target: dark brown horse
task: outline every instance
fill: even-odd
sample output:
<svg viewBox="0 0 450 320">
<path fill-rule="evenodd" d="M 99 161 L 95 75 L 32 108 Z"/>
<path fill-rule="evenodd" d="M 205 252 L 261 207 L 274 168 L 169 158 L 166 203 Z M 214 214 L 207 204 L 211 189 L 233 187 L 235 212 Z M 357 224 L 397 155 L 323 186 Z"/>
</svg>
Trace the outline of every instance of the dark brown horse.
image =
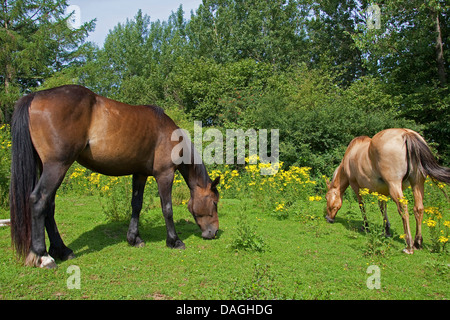
<svg viewBox="0 0 450 320">
<path fill-rule="evenodd" d="M 206 240 L 215 237 L 219 227 L 217 212 L 219 178 L 212 182 L 203 163 L 174 161 L 172 154 L 173 147 L 181 143 L 192 148 L 192 143 L 186 139 L 172 141 L 172 133 L 179 129 L 161 108 L 153 106 L 131 106 L 100 96 L 81 86 L 69 85 L 26 95 L 17 102 L 12 121 L 12 162 L 10 195 L 11 229 L 12 242 L 18 255 L 26 258 L 25 265 L 51 268 L 56 266 L 53 258 L 66 259 L 74 257 L 73 251 L 65 246 L 56 227 L 54 216 L 56 192 L 70 166 L 76 161 L 88 168 L 102 174 L 116 176 L 133 175 L 132 215 L 127 236 L 128 244 L 142 247 L 143 242 L 139 235 L 138 226 L 145 184 L 148 176 L 154 176 L 157 181 L 161 204 L 167 231 L 167 246 L 173 248 L 185 248 L 184 244 L 179 238 L 174 227 L 171 193 L 175 171 L 179 170 L 189 187 L 191 196 L 188 207 Z M 44 228 L 46 229 L 50 242 L 49 252 L 46 251 Z"/>
<path fill-rule="evenodd" d="M 450 168 L 439 166 L 423 138 L 418 133 L 408 129 L 388 129 L 378 133 L 372 138 L 365 136 L 353 139 L 346 150 L 343 160 L 334 173 L 331 183 L 327 183 L 328 191 L 326 196 L 327 202 L 327 220 L 333 223 L 338 210 L 342 207 L 343 195 L 349 184 L 357 195 L 364 218 L 364 208 L 359 189 L 366 188 L 371 192 L 375 192 L 392 198 L 396 205 L 403 222 L 406 244 L 405 253 L 412 254 L 414 248 L 419 249 L 422 244 L 422 238 L 421 229 L 423 214 L 424 181 L 428 175 L 437 180 L 449 184 L 450 182 Z M 412 188 L 414 199 L 414 213 L 416 221 L 416 235 L 413 243 L 410 230 L 407 203 L 403 197 L 403 191 L 409 184 Z M 385 222 L 386 234 L 389 234 L 389 222 L 387 217 L 386 202 L 381 200 L 380 208 L 384 216 Z"/>
</svg>

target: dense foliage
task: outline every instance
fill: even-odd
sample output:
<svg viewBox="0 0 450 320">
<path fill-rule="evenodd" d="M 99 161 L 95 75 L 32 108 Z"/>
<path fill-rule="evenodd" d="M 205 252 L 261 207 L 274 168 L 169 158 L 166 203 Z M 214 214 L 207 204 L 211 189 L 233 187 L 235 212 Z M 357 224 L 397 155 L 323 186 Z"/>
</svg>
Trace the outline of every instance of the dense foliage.
<svg viewBox="0 0 450 320">
<path fill-rule="evenodd" d="M 9 119 L 14 100 L 25 92 L 71 83 L 83 84 L 99 94 L 132 104 L 160 104 L 182 126 L 192 126 L 192 120 L 202 120 L 204 127 L 213 126 L 223 130 L 227 128 L 280 129 L 281 159 L 287 165 L 308 166 L 313 168 L 312 174 L 331 173 L 352 138 L 359 135 L 371 135 L 386 127 L 408 127 L 420 131 L 433 146 L 441 162 L 448 165 L 450 152 L 448 142 L 450 137 L 449 116 L 450 97 L 447 76 L 449 72 L 449 5 L 439 0 L 413 1 L 379 1 L 381 28 L 368 28 L 370 1 L 335 1 L 282 0 L 272 1 L 250 0 L 206 0 L 187 18 L 181 6 L 165 21 L 153 21 L 143 12 L 111 29 L 101 49 L 83 40 L 93 26 L 93 21 L 77 30 L 69 30 L 64 23 L 67 17 L 62 14 L 66 0 L 3 1 L 0 19 L 1 50 L 0 61 L 2 86 L 0 97 L 4 120 Z M 13 44 L 12 39 L 24 39 Z M 29 55 L 31 49 L 39 55 Z M 43 22 L 43 17 L 53 17 Z"/>
</svg>

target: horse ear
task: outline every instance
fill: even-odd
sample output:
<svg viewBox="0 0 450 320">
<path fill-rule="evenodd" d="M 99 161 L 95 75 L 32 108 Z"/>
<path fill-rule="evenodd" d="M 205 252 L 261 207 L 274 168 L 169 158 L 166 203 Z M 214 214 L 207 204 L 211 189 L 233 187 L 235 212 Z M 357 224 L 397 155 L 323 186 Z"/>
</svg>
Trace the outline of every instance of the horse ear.
<svg viewBox="0 0 450 320">
<path fill-rule="evenodd" d="M 217 187 L 220 182 L 220 176 L 217 176 L 219 177 L 215 177 L 217 178 L 212 182 L 211 187 L 212 190 L 217 189 Z"/>
<path fill-rule="evenodd" d="M 330 189 L 330 185 L 331 187 L 329 179 L 326 179 L 325 181 L 326 183 L 327 189 Z"/>
</svg>

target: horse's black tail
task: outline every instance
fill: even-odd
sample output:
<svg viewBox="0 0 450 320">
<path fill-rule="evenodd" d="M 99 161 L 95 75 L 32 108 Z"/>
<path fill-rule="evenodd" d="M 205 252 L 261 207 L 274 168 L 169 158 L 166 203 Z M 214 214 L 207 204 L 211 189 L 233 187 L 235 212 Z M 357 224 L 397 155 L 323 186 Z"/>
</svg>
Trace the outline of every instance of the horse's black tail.
<svg viewBox="0 0 450 320">
<path fill-rule="evenodd" d="M 408 157 L 412 162 L 416 163 L 418 168 L 425 178 L 429 175 L 431 177 L 443 183 L 450 184 L 450 168 L 444 167 L 439 165 L 425 141 L 417 134 L 413 132 L 408 132 L 405 136 L 405 142 L 407 147 Z"/>
<path fill-rule="evenodd" d="M 34 93 L 23 97 L 16 103 L 11 125 L 12 151 L 10 193 L 10 207 L 11 229 L 11 236 L 13 247 L 19 257 L 26 257 L 30 249 L 31 243 L 31 209 L 29 199 L 32 192 L 37 182 L 38 174 L 38 156 L 32 143 L 29 128 L 29 108 L 34 97 Z"/>
</svg>

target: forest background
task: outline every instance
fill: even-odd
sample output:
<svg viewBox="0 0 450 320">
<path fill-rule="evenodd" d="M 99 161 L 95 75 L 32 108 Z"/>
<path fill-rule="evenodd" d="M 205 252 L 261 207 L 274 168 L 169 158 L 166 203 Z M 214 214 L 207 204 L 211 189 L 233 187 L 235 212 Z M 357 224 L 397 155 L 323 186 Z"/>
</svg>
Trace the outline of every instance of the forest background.
<svg viewBox="0 0 450 320">
<path fill-rule="evenodd" d="M 188 250 L 167 250 L 166 229 L 158 198 L 158 189 L 153 178 L 148 179 L 140 223 L 141 235 L 148 245 L 138 249 L 128 246 L 125 236 L 130 216 L 131 177 L 106 177 L 76 165 L 71 167 L 56 196 L 58 227 L 65 242 L 77 255 L 77 259 L 59 263 L 55 271 L 25 268 L 13 257 L 9 228 L 0 228 L 0 299 L 411 299 L 449 299 L 449 260 L 450 218 L 448 185 L 433 183 L 430 179 L 425 183 L 424 248 L 407 257 L 401 252 L 405 245 L 403 226 L 394 204 L 389 203 L 392 237 L 386 239 L 377 202 L 380 196 L 363 191 L 370 230 L 361 231 L 362 220 L 358 204 L 350 189 L 334 225 L 326 223 L 325 177 L 329 178 L 340 161 L 349 142 L 356 136 L 373 134 L 388 127 L 406 127 L 419 131 L 429 143 L 441 164 L 450 166 L 449 86 L 450 6 L 448 2 L 435 0 L 341 1 L 283 0 L 206 0 L 188 16 L 180 5 L 165 21 L 154 21 L 143 11 L 111 29 L 102 47 L 87 41 L 89 34 L 95 30 L 95 19 L 74 27 L 67 9 L 69 2 L 61 0 L 0 0 L 0 220 L 9 218 L 9 185 L 11 153 L 10 121 L 15 101 L 25 94 L 66 84 L 81 84 L 104 96 L 131 104 L 157 104 L 180 126 L 192 132 L 195 120 L 202 121 L 203 131 L 213 127 L 225 134 L 227 129 L 279 129 L 281 169 L 273 176 L 260 175 L 261 163 L 237 165 L 207 165 L 211 178 L 221 176 L 219 212 L 221 229 L 218 241 L 204 241 L 186 206 L 190 193 L 181 176 L 175 176 L 172 195 L 176 228 Z M 81 267 L 81 290 L 72 290 L 68 284 L 68 267 L 74 263 Z M 380 289 L 372 290 L 369 272 L 374 265 L 382 272 Z M 411 189 L 405 189 L 406 200 L 413 202 Z M 409 205 L 412 229 L 414 216 Z"/>
<path fill-rule="evenodd" d="M 373 134 L 388 127 L 408 127 L 423 134 L 442 164 L 450 165 L 449 87 L 450 5 L 444 1 L 372 1 L 250 0 L 204 0 L 196 11 L 187 16 L 181 5 L 164 21 L 152 21 L 146 13 L 139 10 L 133 18 L 118 24 L 109 32 L 102 48 L 85 40 L 95 27 L 95 19 L 76 28 L 68 28 L 67 0 L 2 0 L 0 4 L 0 119 L 3 124 L 9 123 L 15 101 L 24 94 L 65 84 L 81 84 L 102 95 L 131 104 L 155 104 L 161 106 L 182 127 L 192 131 L 194 120 L 202 120 L 204 128 L 214 127 L 224 131 L 228 128 L 280 129 L 280 159 L 286 166 L 311 167 L 313 176 L 330 175 L 338 164 L 349 142 L 356 136 Z M 377 6 L 381 9 L 379 16 L 372 9 Z M 379 18 L 380 25 L 370 23 Z"/>
</svg>

